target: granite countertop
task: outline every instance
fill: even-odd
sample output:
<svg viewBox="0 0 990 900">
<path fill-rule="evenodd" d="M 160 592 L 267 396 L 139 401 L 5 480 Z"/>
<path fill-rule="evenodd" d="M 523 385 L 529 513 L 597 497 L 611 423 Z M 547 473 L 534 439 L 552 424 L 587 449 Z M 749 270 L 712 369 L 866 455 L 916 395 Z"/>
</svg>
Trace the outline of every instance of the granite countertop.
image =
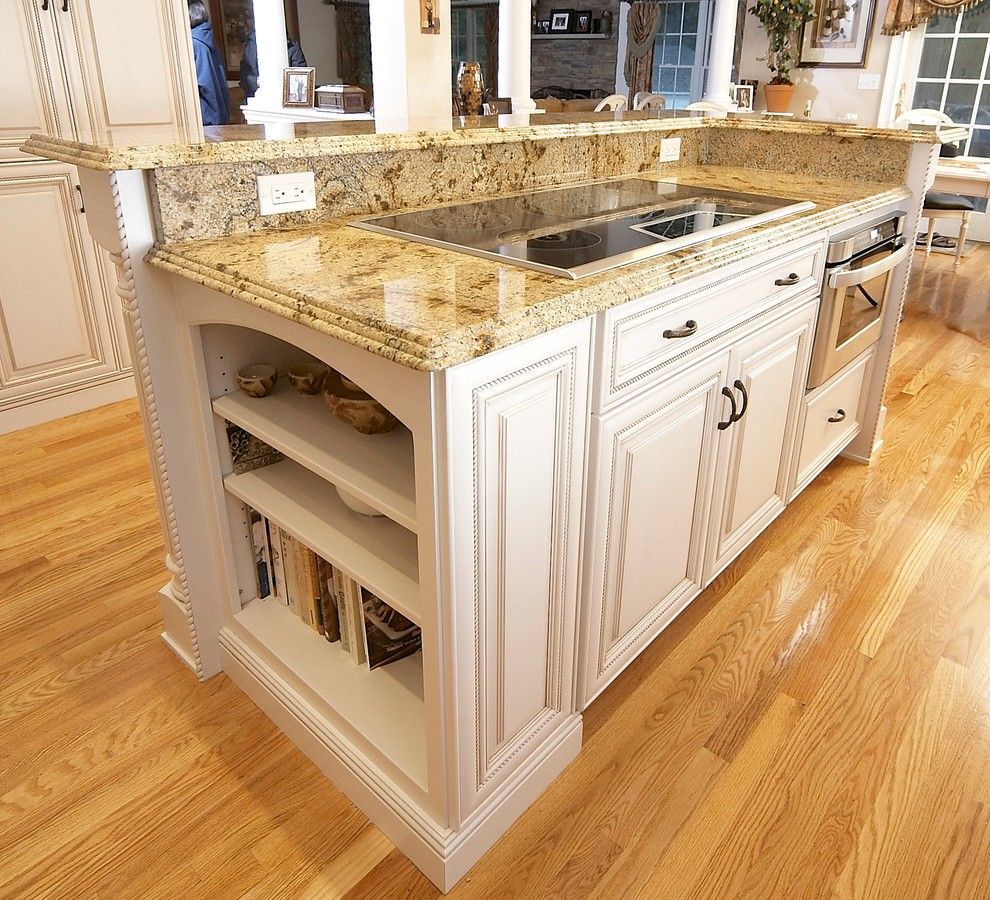
<svg viewBox="0 0 990 900">
<path fill-rule="evenodd" d="M 482 146 L 492 144 L 636 132 L 667 132 L 699 128 L 738 129 L 760 132 L 824 135 L 855 139 L 869 138 L 929 144 L 965 138 L 968 130 L 956 127 L 938 131 L 871 128 L 849 123 L 743 114 L 715 117 L 680 111 L 642 112 L 644 111 L 465 117 L 453 120 L 400 122 L 352 121 L 206 128 L 204 143 L 182 143 L 149 134 L 144 144 L 116 145 L 109 136 L 100 143 L 84 143 L 35 134 L 20 148 L 23 152 L 92 169 L 107 171 L 330 156 L 426 149 L 443 146 Z"/>
<path fill-rule="evenodd" d="M 149 263 L 417 370 L 440 370 L 681 282 L 780 245 L 784 241 L 818 233 L 856 216 L 908 198 L 910 192 L 898 185 L 843 182 L 752 169 L 702 166 L 679 169 L 662 180 L 807 199 L 817 203 L 813 210 L 577 281 L 353 228 L 341 221 L 292 229 L 158 246 L 148 253 Z"/>
</svg>

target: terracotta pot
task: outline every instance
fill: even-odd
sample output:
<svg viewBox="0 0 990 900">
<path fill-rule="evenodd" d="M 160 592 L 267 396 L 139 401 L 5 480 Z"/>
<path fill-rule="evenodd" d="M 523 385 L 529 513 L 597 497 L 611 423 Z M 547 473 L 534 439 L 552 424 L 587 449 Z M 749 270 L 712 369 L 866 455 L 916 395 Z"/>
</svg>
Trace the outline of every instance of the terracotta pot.
<svg viewBox="0 0 990 900">
<path fill-rule="evenodd" d="M 788 112 L 795 90 L 795 85 L 791 84 L 768 84 L 764 88 L 767 110 L 769 112 Z"/>
</svg>

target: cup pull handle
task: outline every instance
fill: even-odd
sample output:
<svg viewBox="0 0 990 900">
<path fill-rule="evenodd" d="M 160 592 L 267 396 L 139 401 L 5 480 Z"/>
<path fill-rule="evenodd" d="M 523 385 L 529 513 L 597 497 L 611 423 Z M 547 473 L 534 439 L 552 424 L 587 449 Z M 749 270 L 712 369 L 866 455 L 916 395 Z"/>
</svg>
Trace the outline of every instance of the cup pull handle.
<svg viewBox="0 0 990 900">
<path fill-rule="evenodd" d="M 797 273 L 791 273 L 784 278 L 777 278 L 774 283 L 777 287 L 789 286 L 799 283 L 800 277 Z"/>
<path fill-rule="evenodd" d="M 828 417 L 828 423 L 838 423 L 843 421 L 846 417 L 846 411 L 840 408 L 837 411 L 836 415 Z"/>
<path fill-rule="evenodd" d="M 692 336 L 697 332 L 698 326 L 697 322 L 693 320 L 688 320 L 683 327 L 676 329 L 668 329 L 664 330 L 662 336 L 666 339 L 686 338 Z"/>
</svg>

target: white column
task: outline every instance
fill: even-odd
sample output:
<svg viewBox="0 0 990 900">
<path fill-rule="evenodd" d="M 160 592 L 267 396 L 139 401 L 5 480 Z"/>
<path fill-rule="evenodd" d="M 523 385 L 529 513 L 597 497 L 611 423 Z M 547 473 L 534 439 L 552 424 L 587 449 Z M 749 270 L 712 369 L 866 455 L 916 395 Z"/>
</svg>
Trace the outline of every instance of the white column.
<svg viewBox="0 0 990 900">
<path fill-rule="evenodd" d="M 737 16 L 737 0 L 715 0 L 712 25 L 707 86 L 704 96 L 705 100 L 726 104 L 731 104 L 730 89 Z"/>
<path fill-rule="evenodd" d="M 383 126 L 412 127 L 443 122 L 449 127 L 452 115 L 450 0 L 434 0 L 434 10 L 440 21 L 440 33 L 421 33 L 419 0 L 370 0 L 370 15 L 375 117 Z"/>
<path fill-rule="evenodd" d="M 283 0 L 253 0 L 254 19 L 258 53 L 259 86 L 256 94 L 249 102 L 248 106 L 257 106 L 270 109 L 282 107 L 283 85 L 283 70 L 288 67 L 287 36 Z"/>
<path fill-rule="evenodd" d="M 532 11 L 531 4 L 522 0 L 499 0 L 498 59 L 498 96 L 511 97 L 513 112 L 527 112 L 536 108 L 531 96 L 531 31 Z"/>
</svg>

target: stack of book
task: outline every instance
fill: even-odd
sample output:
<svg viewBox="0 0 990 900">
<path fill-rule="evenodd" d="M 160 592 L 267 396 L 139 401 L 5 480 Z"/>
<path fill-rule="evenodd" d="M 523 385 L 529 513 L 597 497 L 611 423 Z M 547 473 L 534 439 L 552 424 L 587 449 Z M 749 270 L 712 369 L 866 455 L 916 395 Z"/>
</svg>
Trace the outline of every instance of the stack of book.
<svg viewBox="0 0 990 900">
<path fill-rule="evenodd" d="M 281 602 L 311 628 L 332 643 L 339 641 L 343 650 L 359 665 L 366 664 L 373 669 L 413 654 L 421 648 L 421 631 L 416 625 L 275 523 L 249 507 L 250 530 L 258 596 L 264 602 Z"/>
</svg>

